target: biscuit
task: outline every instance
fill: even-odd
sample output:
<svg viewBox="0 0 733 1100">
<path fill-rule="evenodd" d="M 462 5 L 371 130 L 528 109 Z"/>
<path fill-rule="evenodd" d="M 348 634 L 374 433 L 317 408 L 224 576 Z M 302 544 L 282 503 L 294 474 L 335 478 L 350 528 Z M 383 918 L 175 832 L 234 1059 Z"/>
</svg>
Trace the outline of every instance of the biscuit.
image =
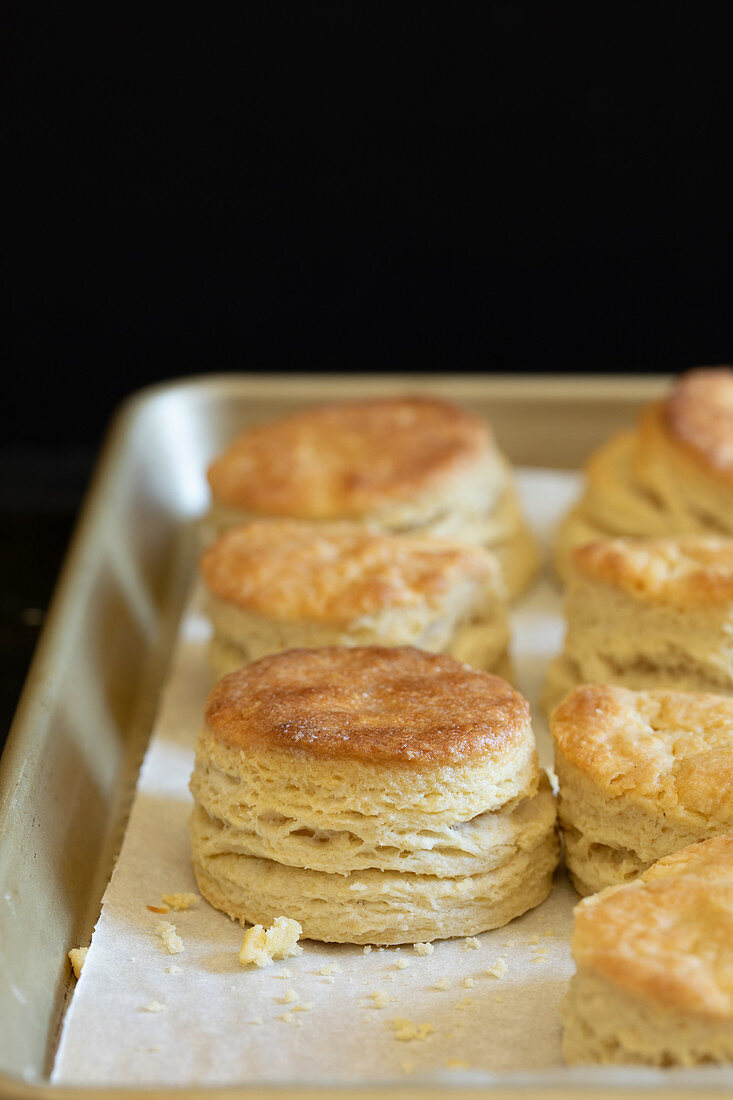
<svg viewBox="0 0 733 1100">
<path fill-rule="evenodd" d="M 554 797 L 540 774 L 527 703 L 513 688 L 495 676 L 411 647 L 330 647 L 316 650 L 293 650 L 263 659 L 223 679 L 210 693 L 190 786 L 196 803 L 191 819 L 193 866 L 202 896 L 234 919 L 267 925 L 281 912 L 300 922 L 304 937 L 339 942 L 394 944 L 469 935 L 502 925 L 546 898 L 557 859 Z"/>
<path fill-rule="evenodd" d="M 566 862 L 576 888 L 583 895 L 632 880 L 659 859 L 690 843 L 733 831 L 733 699 L 717 695 L 663 691 L 635 692 L 619 686 L 585 685 L 574 689 L 552 713 L 551 730 L 555 748 L 559 819 L 564 838 Z"/>
<path fill-rule="evenodd" d="M 499 558 L 507 591 L 513 597 L 527 586 L 537 570 L 538 551 L 522 517 L 509 464 L 497 448 L 487 424 L 451 403 L 430 397 L 402 396 L 336 403 L 303 410 L 271 423 L 252 427 L 210 465 L 208 476 L 212 497 L 212 520 L 219 531 L 256 518 L 288 518 L 314 522 L 351 520 L 395 534 L 421 533 L 487 547 Z"/>
<path fill-rule="evenodd" d="M 674 538 L 640 539 L 603 539 L 575 548 L 571 554 L 565 608 L 567 627 L 562 655 L 549 666 L 542 704 L 549 712 L 571 688 L 581 683 L 614 683 L 637 690 L 668 687 L 680 690 L 733 694 L 733 539 L 691 535 Z"/>
<path fill-rule="evenodd" d="M 632 1063 L 664 1066 L 727 1062 L 733 1060 L 733 836 L 725 835 L 688 846 L 656 863 L 632 883 L 589 897 L 576 906 L 572 950 L 577 969 L 561 1008 L 564 1023 L 563 1052 L 567 1063 Z"/>
<path fill-rule="evenodd" d="M 215 630 L 210 659 L 217 678 L 255 659 L 290 648 L 315 648 L 331 645 L 414 645 L 432 652 L 447 652 L 463 662 L 490 670 L 508 667 L 509 626 L 499 567 L 493 556 L 482 548 L 423 536 L 388 535 L 349 523 L 319 523 L 284 519 L 254 521 L 224 533 L 204 553 L 199 567 L 208 592 L 209 613 Z"/>
<path fill-rule="evenodd" d="M 569 556 L 574 545 L 600 537 L 626 535 L 651 537 L 692 533 L 716 536 L 733 534 L 733 368 L 721 367 L 692 370 L 678 379 L 665 399 L 644 409 L 634 430 L 618 434 L 595 453 L 587 465 L 585 493 L 558 528 L 554 549 L 555 567 L 563 579 L 570 569 Z"/>
</svg>

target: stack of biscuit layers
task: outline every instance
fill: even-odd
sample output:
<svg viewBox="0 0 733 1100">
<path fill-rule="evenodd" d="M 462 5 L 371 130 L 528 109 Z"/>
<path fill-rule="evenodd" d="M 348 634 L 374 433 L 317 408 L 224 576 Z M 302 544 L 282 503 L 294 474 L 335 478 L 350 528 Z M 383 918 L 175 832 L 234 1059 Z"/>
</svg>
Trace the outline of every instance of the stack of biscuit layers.
<svg viewBox="0 0 733 1100">
<path fill-rule="evenodd" d="M 549 665 L 542 703 L 549 713 L 573 687 L 582 683 L 612 683 L 639 690 L 667 687 L 682 690 L 727 694 L 733 692 L 733 540 L 701 536 L 683 536 L 673 539 L 604 539 L 573 549 L 566 593 L 567 630 L 562 654 Z"/>
<path fill-rule="evenodd" d="M 692 842 L 733 831 L 733 699 L 716 695 L 665 691 L 635 692 L 621 687 L 584 685 L 573 690 L 552 714 L 551 731 L 555 746 L 555 767 L 558 783 L 558 807 L 568 869 L 579 892 L 586 894 L 631 881 L 657 860 Z"/>
<path fill-rule="evenodd" d="M 693 370 L 679 379 L 666 399 L 645 409 L 635 429 L 615 436 L 591 458 L 587 466 L 587 483 L 584 495 L 559 528 L 555 549 L 555 566 L 563 579 L 569 573 L 571 548 L 603 536 L 660 536 L 687 533 L 733 536 L 733 370 L 724 367 Z"/>
<path fill-rule="evenodd" d="M 447 402 L 427 397 L 405 396 L 339 403 L 307 409 L 277 421 L 251 428 L 214 461 L 208 473 L 212 496 L 212 520 L 219 531 L 258 518 L 289 518 L 317 523 L 345 519 L 388 533 L 429 535 L 486 547 L 498 556 L 507 593 L 513 598 L 526 588 L 537 571 L 537 547 L 521 515 L 511 470 L 483 421 Z"/>
<path fill-rule="evenodd" d="M 412 648 L 338 647 L 315 650 L 293 650 L 263 659 L 223 679 L 210 694 L 191 783 L 196 805 L 191 821 L 193 864 L 200 890 L 212 904 L 239 921 L 269 924 L 282 913 L 299 921 L 307 938 L 340 942 L 392 944 L 471 934 L 502 925 L 546 898 L 558 856 L 553 795 L 539 771 L 527 704 L 509 685 L 496 677 Z"/>
<path fill-rule="evenodd" d="M 567 1063 L 631 1063 L 664 1066 L 727 1062 L 733 1059 L 733 836 L 728 835 L 691 845 L 657 862 L 637 880 L 626 886 L 607 890 L 583 901 L 577 908 L 571 951 L 578 967 L 562 1007 L 564 1023 L 563 1052 Z"/>
<path fill-rule="evenodd" d="M 209 596 L 208 610 L 215 630 L 209 657 L 217 678 L 261 657 L 290 648 L 313 648 L 332 645 L 414 645 L 432 652 L 448 652 L 459 660 L 510 678 L 508 657 L 509 627 L 499 568 L 494 556 L 481 548 L 417 535 L 405 537 L 384 534 L 356 524 L 285 520 L 257 520 L 222 534 L 206 551 L 199 565 Z"/>
</svg>

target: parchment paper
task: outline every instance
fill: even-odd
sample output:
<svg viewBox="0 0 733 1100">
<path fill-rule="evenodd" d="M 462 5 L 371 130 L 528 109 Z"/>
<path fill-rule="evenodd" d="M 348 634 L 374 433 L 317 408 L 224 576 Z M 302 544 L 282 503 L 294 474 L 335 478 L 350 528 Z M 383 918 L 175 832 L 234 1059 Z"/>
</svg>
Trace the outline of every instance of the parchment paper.
<svg viewBox="0 0 733 1100">
<path fill-rule="evenodd" d="M 55 1083 L 98 1085 L 188 1085 L 281 1082 L 375 1081 L 411 1074 L 460 1074 L 462 1069 L 497 1071 L 547 1069 L 561 1065 L 559 1004 L 573 969 L 568 947 L 576 894 L 561 874 L 547 902 L 501 929 L 479 936 L 477 949 L 463 940 L 436 941 L 432 955 L 420 956 L 410 947 L 374 949 L 303 941 L 304 954 L 262 970 L 242 968 L 237 959 L 243 930 L 201 900 L 190 910 L 157 915 L 145 906 L 160 906 L 162 893 L 197 890 L 189 862 L 187 819 L 192 802 L 188 789 L 195 739 L 210 681 L 205 654 L 209 631 L 195 593 L 186 613 L 116 869 L 110 881 L 85 965 L 65 1020 L 52 1078 Z M 562 630 L 560 592 L 547 575 L 513 613 L 513 653 L 519 689 L 530 699 L 542 763 L 552 762 L 547 730 L 536 703 L 548 659 L 561 649 Z M 554 524 L 578 492 L 577 475 L 529 469 L 518 475 L 525 512 L 546 547 Z M 434 1028 L 425 1038 L 404 1042 L 395 1037 L 394 1017 Z M 181 953 L 169 955 L 155 927 L 161 920 L 173 922 L 185 946 Z M 506 962 L 506 974 L 497 978 L 486 973 L 499 960 Z M 332 975 L 318 973 L 325 965 L 335 968 Z"/>
</svg>

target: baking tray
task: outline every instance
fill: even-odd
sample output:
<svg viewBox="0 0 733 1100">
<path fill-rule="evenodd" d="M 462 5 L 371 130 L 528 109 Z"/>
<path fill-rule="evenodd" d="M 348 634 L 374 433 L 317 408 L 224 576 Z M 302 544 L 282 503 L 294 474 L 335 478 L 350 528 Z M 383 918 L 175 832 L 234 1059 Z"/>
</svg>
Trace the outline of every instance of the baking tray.
<svg viewBox="0 0 733 1100">
<path fill-rule="evenodd" d="M 240 1086 L 222 1089 L 71 1089 L 49 1085 L 48 1079 L 64 1011 L 74 987 L 66 956 L 70 947 L 89 941 L 120 842 L 194 563 L 196 522 L 209 503 L 204 471 L 210 459 L 243 428 L 314 401 L 404 391 L 430 392 L 460 401 L 490 419 L 500 444 L 515 464 L 574 469 L 613 431 L 629 424 L 640 406 L 665 391 L 668 378 L 403 376 L 337 377 L 211 375 L 151 387 L 129 398 L 114 418 L 77 526 L 0 765 L 0 1097 L 140 1096 L 219 1097 L 422 1096 L 550 1097 L 576 1094 L 677 1097 L 730 1092 L 732 1077 L 725 1071 L 688 1071 L 671 1075 L 630 1069 L 554 1071 L 522 1079 L 497 1076 L 490 1086 L 365 1082 L 364 1086 L 282 1088 Z"/>
</svg>

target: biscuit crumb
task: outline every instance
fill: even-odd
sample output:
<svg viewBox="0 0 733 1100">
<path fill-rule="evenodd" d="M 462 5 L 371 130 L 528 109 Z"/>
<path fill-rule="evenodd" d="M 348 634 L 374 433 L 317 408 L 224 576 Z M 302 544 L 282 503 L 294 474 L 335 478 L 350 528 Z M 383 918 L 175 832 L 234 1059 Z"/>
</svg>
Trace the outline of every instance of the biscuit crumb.
<svg viewBox="0 0 733 1100">
<path fill-rule="evenodd" d="M 435 1032 L 434 1026 L 429 1023 L 424 1023 L 416 1025 L 410 1020 L 404 1018 L 394 1017 L 391 1022 L 395 1032 L 394 1037 L 397 1041 L 408 1042 L 417 1040 L 421 1041 Z"/>
<path fill-rule="evenodd" d="M 166 972 L 170 974 L 176 974 L 182 972 L 182 968 L 176 965 L 172 965 L 166 968 Z"/>
<path fill-rule="evenodd" d="M 282 1022 L 296 1026 L 300 1026 L 298 1021 L 295 1020 L 292 1011 L 287 1011 L 278 1017 Z"/>
<path fill-rule="evenodd" d="M 470 1068 L 469 1063 L 466 1062 L 459 1059 L 448 1059 L 445 1064 L 445 1067 L 449 1069 L 456 1068 L 462 1069 L 466 1069 Z"/>
<path fill-rule="evenodd" d="M 464 950 L 478 950 L 480 947 L 480 943 L 476 937 L 467 937 L 464 941 Z"/>
<path fill-rule="evenodd" d="M 551 928 L 544 930 L 543 935 L 545 937 L 554 937 L 555 933 L 554 934 L 554 929 Z"/>
<path fill-rule="evenodd" d="M 153 1000 L 143 1007 L 141 1010 L 146 1012 L 155 1013 L 161 1012 L 165 1010 L 165 1005 L 158 1001 Z"/>
<path fill-rule="evenodd" d="M 262 925 L 254 925 L 245 932 L 239 955 L 239 961 L 244 966 L 251 964 L 261 968 L 268 966 L 275 959 L 294 957 L 302 954 L 303 949 L 298 945 L 297 941 L 302 932 L 302 927 L 298 922 L 279 915 L 270 928 L 264 929 Z"/>
<path fill-rule="evenodd" d="M 447 990 L 450 986 L 450 980 L 446 977 L 438 979 L 432 987 L 433 990 L 438 991 L 443 991 Z"/>
<path fill-rule="evenodd" d="M 288 989 L 282 997 L 278 999 L 278 1003 L 287 1004 L 296 1002 L 298 999 L 298 995 L 294 989 Z"/>
<path fill-rule="evenodd" d="M 401 958 L 396 961 L 395 968 L 402 970 L 408 968 L 410 964 L 409 960 L 405 958 Z"/>
<path fill-rule="evenodd" d="M 301 1012 L 313 1010 L 314 1004 L 313 1000 L 308 1002 L 303 1002 L 294 1006 L 292 1012 Z"/>
<path fill-rule="evenodd" d="M 421 956 L 428 956 L 433 954 L 434 950 L 433 944 L 429 942 L 420 942 L 412 944 L 414 952 Z"/>
<path fill-rule="evenodd" d="M 67 953 L 76 979 L 79 979 L 88 952 L 88 948 L 76 948 L 72 949 Z"/>
<path fill-rule="evenodd" d="M 474 1002 L 472 998 L 468 997 L 463 1000 L 464 1001 L 459 1002 L 457 1007 L 461 1008 L 470 1007 Z"/>
<path fill-rule="evenodd" d="M 414 1064 L 410 1062 L 403 1062 L 401 1068 L 402 1073 L 405 1075 L 411 1075 L 414 1071 Z"/>
<path fill-rule="evenodd" d="M 504 998 L 500 995 L 496 995 L 494 999 L 496 1004 L 500 1004 L 504 1003 Z"/>
<path fill-rule="evenodd" d="M 539 936 L 537 935 L 532 935 L 529 939 L 528 941 L 529 945 L 535 945 L 539 944 Z"/>
<path fill-rule="evenodd" d="M 462 983 L 464 987 L 468 988 L 472 988 L 474 986 L 475 982 L 473 978 L 469 976 L 464 978 Z"/>
<path fill-rule="evenodd" d="M 162 894 L 162 900 L 166 905 L 175 910 L 187 910 L 196 905 L 200 899 L 198 894 L 191 892 L 174 892 L 176 893 Z"/>
<path fill-rule="evenodd" d="M 363 954 L 367 954 L 371 953 L 372 949 L 372 945 L 365 945 L 363 948 Z"/>
<path fill-rule="evenodd" d="M 169 954 L 181 953 L 184 949 L 183 941 L 177 933 L 175 925 L 169 922 L 159 921 L 155 930 L 162 940 L 164 946 Z"/>
<path fill-rule="evenodd" d="M 282 979 L 288 979 L 291 977 L 291 973 L 288 968 L 284 968 L 278 972 L 271 975 L 273 978 Z"/>
<path fill-rule="evenodd" d="M 500 979 L 507 973 L 508 969 L 506 961 L 500 957 L 493 964 L 486 968 L 486 974 L 490 977 Z"/>
<path fill-rule="evenodd" d="M 342 969 L 340 965 L 335 963 L 333 964 L 327 964 L 321 967 L 318 972 L 320 976 L 324 976 L 325 977 L 341 973 Z"/>
<path fill-rule="evenodd" d="M 548 961 L 547 956 L 545 955 L 537 955 L 531 959 L 531 963 L 544 963 Z"/>
<path fill-rule="evenodd" d="M 263 1021 L 261 1016 L 256 1016 L 249 1020 L 248 1024 L 257 1026 L 262 1025 Z"/>
<path fill-rule="evenodd" d="M 167 906 L 160 906 L 146 905 L 146 908 L 150 911 L 159 914 L 167 914 L 169 910 Z"/>
<path fill-rule="evenodd" d="M 376 991 L 370 995 L 374 1002 L 374 1008 L 381 1009 L 386 1007 L 389 1002 L 389 995 L 383 991 Z"/>
</svg>

